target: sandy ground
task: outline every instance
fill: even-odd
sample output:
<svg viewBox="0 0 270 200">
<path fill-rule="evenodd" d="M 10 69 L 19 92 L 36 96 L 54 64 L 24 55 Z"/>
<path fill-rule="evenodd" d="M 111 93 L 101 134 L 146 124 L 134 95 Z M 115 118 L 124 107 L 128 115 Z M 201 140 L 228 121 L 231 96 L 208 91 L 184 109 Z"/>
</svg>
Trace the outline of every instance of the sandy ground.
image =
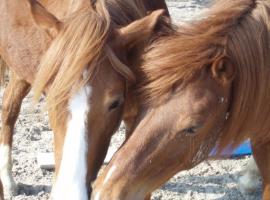
<svg viewBox="0 0 270 200">
<path fill-rule="evenodd" d="M 13 156 L 14 165 L 13 168 L 13 174 L 17 183 L 19 184 L 19 195 L 11 199 L 17 200 L 42 200 L 49 199 L 49 194 L 51 187 L 53 171 L 43 170 L 38 167 L 36 157 L 39 152 L 52 152 L 52 132 L 48 125 L 48 116 L 43 111 L 44 100 L 33 109 L 33 105 L 30 94 L 23 102 L 21 114 L 17 123 L 14 137 Z M 224 200 L 261 199 L 261 188 L 258 184 L 258 191 L 249 196 L 241 193 L 237 185 L 239 174 L 247 163 L 248 158 L 244 158 L 237 160 L 229 160 L 207 161 L 203 163 L 191 170 L 182 172 L 174 176 L 169 182 L 154 193 L 153 200 L 176 200 L 181 199 L 192 200 L 209 199 Z M 168 5 L 175 22 L 179 23 L 196 18 L 199 13 L 208 6 L 209 0 L 169 0 Z M 124 127 L 121 127 L 118 132 L 114 137 L 112 141 L 112 148 L 114 149 L 120 144 L 124 137 Z"/>
</svg>

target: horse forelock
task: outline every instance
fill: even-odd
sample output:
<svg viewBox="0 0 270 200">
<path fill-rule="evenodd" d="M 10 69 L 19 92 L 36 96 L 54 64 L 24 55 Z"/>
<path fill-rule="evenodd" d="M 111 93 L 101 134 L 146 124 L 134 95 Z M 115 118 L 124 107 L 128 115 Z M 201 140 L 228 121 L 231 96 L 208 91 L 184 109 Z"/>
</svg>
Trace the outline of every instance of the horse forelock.
<svg viewBox="0 0 270 200">
<path fill-rule="evenodd" d="M 262 0 L 241 0 L 237 1 L 229 0 L 227 1 L 220 1 L 216 4 L 208 11 L 203 19 L 188 25 L 184 25 L 176 32 L 168 36 L 161 38 L 150 45 L 144 57 L 140 77 L 142 77 L 137 88 L 142 103 L 152 106 L 163 102 L 169 95 L 173 89 L 181 85 L 184 85 L 193 80 L 202 70 L 206 69 L 217 59 L 221 57 L 226 57 L 230 59 L 236 68 L 237 74 L 232 87 L 232 96 L 230 108 L 230 117 L 226 124 L 219 143 L 220 149 L 222 149 L 229 145 L 234 146 L 238 145 L 244 138 L 253 136 L 248 134 L 249 130 L 263 135 L 266 131 L 270 131 L 270 127 L 267 122 L 270 109 L 265 107 L 266 100 L 270 101 L 270 84 L 269 80 L 270 72 L 269 44 L 270 14 L 270 7 L 269 2 Z"/>
<path fill-rule="evenodd" d="M 106 56 L 106 46 L 107 40 L 111 32 L 111 26 L 110 17 L 107 11 L 107 8 L 103 2 L 96 11 L 92 9 L 82 9 L 73 14 L 65 21 L 64 26 L 57 37 L 53 41 L 41 61 L 34 85 L 34 90 L 36 98 L 40 96 L 42 92 L 46 90 L 47 99 L 50 111 L 52 110 L 52 116 L 56 121 L 65 111 L 61 105 L 66 104 L 68 99 L 94 76 L 97 69 L 100 65 L 101 60 Z M 83 78 L 82 75 L 84 71 L 87 71 L 87 76 Z M 62 111 L 58 110 L 62 108 Z"/>
<path fill-rule="evenodd" d="M 56 107 L 60 109 L 62 104 L 66 104 L 69 97 L 93 77 L 100 63 L 104 57 L 107 57 L 116 71 L 122 75 L 129 81 L 134 81 L 134 75 L 130 69 L 116 56 L 114 51 L 109 46 L 107 41 L 113 33 L 112 29 L 129 24 L 131 22 L 147 15 L 147 10 L 152 1 L 136 0 L 109 0 L 105 2 L 104 0 L 91 0 L 90 5 L 85 8 L 82 7 L 66 19 L 64 27 L 59 34 L 54 40 L 40 62 L 39 68 L 33 88 L 36 100 L 40 96 L 42 92 L 46 91 L 47 98 L 50 109 L 56 112 Z M 86 80 L 81 78 L 84 70 L 87 65 L 88 76 Z M 60 118 L 55 116 L 55 119 Z M 117 19 L 121 19 L 119 22 Z M 76 86 L 74 91 L 74 85 Z"/>
</svg>

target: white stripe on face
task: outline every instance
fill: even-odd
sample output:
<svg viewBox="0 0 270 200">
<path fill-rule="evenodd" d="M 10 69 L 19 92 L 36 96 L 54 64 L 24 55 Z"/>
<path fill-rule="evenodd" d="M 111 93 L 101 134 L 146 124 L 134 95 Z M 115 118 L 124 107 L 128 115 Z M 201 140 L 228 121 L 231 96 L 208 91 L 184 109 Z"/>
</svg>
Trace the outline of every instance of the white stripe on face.
<svg viewBox="0 0 270 200">
<path fill-rule="evenodd" d="M 67 130 L 64 143 L 61 163 L 59 171 L 54 188 L 53 187 L 52 198 L 54 200 L 88 200 L 87 188 L 86 187 L 87 163 L 87 153 L 88 145 L 85 124 L 86 126 L 87 115 L 90 110 L 90 108 L 88 100 L 91 96 L 91 87 L 84 87 L 75 95 L 70 99 L 69 104 L 69 108 L 71 116 L 67 126 Z"/>
</svg>

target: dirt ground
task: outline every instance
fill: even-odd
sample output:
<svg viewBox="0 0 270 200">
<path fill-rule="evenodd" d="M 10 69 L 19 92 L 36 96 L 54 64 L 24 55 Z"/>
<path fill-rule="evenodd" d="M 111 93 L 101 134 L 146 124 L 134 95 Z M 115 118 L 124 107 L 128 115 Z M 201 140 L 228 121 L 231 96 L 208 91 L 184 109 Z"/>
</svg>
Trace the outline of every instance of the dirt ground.
<svg viewBox="0 0 270 200">
<path fill-rule="evenodd" d="M 52 152 L 52 132 L 48 125 L 48 117 L 46 113 L 43 109 L 44 101 L 33 107 L 31 96 L 30 94 L 25 99 L 22 106 L 22 111 L 16 125 L 13 150 L 13 174 L 17 183 L 19 184 L 19 195 L 11 199 L 17 200 L 44 200 L 49 199 L 49 194 L 51 187 L 53 171 L 41 170 L 37 164 L 37 154 L 41 152 Z M 241 171 L 247 163 L 248 157 L 236 160 L 226 160 L 206 161 L 195 168 L 191 170 L 182 172 L 174 176 L 169 182 L 154 193 L 152 199 L 157 200 L 197 200 L 204 199 L 209 200 L 213 199 L 220 200 L 236 200 L 251 199 L 249 200 L 261 199 L 261 188 L 258 184 L 258 191 L 249 196 L 241 193 L 238 187 L 238 178 Z M 169 9 L 176 23 L 180 23 L 189 20 L 198 18 L 199 13 L 208 6 L 210 0 L 168 0 Z M 125 128 L 121 127 L 118 132 L 114 137 L 110 148 L 115 149 L 123 141 Z"/>
</svg>

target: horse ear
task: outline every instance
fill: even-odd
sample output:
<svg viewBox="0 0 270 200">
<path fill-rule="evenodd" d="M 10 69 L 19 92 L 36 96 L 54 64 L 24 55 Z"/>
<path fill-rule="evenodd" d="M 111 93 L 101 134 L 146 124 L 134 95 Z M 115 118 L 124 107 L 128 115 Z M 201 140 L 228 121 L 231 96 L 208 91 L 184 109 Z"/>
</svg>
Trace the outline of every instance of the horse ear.
<svg viewBox="0 0 270 200">
<path fill-rule="evenodd" d="M 165 10 L 160 9 L 160 10 L 153 11 L 152 13 L 145 17 L 141 19 L 135 21 L 125 27 L 118 29 L 119 37 L 121 38 L 119 38 L 122 44 L 125 48 L 131 48 L 139 42 L 147 40 L 152 34 L 159 20 L 162 16 L 166 14 Z"/>
<path fill-rule="evenodd" d="M 44 29 L 52 38 L 56 37 L 61 28 L 62 23 L 53 15 L 44 8 L 40 3 L 35 0 L 27 0 L 29 1 L 32 14 L 33 18 L 37 25 Z"/>
<path fill-rule="evenodd" d="M 235 76 L 236 72 L 235 66 L 233 64 L 227 57 L 223 57 L 218 59 L 212 64 L 212 68 L 211 70 L 214 78 L 218 81 L 224 84 L 228 84 L 232 82 Z"/>
</svg>

